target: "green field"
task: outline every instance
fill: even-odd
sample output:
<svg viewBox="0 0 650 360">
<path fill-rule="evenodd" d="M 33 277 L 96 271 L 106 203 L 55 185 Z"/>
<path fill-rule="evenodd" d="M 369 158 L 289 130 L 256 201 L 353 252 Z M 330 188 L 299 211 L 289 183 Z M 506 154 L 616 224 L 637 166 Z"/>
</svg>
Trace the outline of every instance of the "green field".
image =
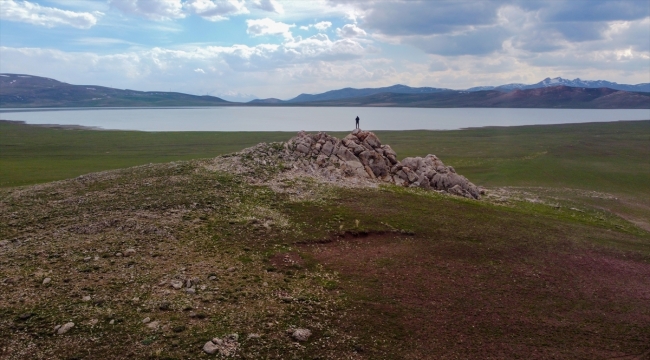
<svg viewBox="0 0 650 360">
<path fill-rule="evenodd" d="M 391 145 L 401 158 L 409 156 L 423 156 L 432 152 L 478 185 L 489 186 L 565 187 L 650 197 L 650 141 L 650 121 L 623 122 L 471 129 L 455 131 L 380 131 L 376 133 L 383 143 Z M 25 185 L 69 178 L 91 172 L 146 164 L 211 157 L 237 151 L 260 142 L 286 141 L 294 133 L 272 132 L 150 132 L 76 130 L 30 126 L 0 122 L 0 187 Z M 332 133 L 342 138 L 346 133 Z"/>
</svg>

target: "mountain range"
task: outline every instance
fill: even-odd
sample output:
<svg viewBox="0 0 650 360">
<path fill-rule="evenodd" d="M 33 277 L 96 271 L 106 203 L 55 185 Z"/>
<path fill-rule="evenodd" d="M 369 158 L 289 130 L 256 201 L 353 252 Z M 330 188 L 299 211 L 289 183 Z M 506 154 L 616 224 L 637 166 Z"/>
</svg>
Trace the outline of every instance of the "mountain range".
<svg viewBox="0 0 650 360">
<path fill-rule="evenodd" d="M 536 84 L 509 84 L 493 87 L 477 87 L 465 90 L 428 87 L 412 87 L 401 85 L 377 88 L 347 88 L 329 91 L 319 94 L 302 94 L 292 99 L 282 100 L 274 98 L 254 100 L 246 103 L 232 102 L 213 96 L 199 96 L 173 92 L 148 92 L 91 85 L 74 85 L 47 78 L 21 74 L 0 74 L 0 108 L 63 107 L 137 107 L 214 106 L 353 106 L 418 107 L 494 107 L 535 108 L 591 108 L 608 109 L 619 108 L 642 109 L 650 108 L 650 84 L 626 85 L 600 80 L 596 81 L 570 80 L 559 78 L 552 79 L 548 78 Z"/>
</svg>

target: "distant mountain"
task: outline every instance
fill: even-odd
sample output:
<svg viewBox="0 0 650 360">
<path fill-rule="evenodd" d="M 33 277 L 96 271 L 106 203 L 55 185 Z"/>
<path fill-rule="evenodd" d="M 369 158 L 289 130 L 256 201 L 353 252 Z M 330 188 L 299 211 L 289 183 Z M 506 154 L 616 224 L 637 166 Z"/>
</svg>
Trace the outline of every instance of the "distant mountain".
<svg viewBox="0 0 650 360">
<path fill-rule="evenodd" d="M 439 93 L 438 92 L 450 91 L 450 89 L 436 88 L 426 87 L 414 88 L 407 86 L 398 84 L 389 87 L 373 88 L 361 88 L 363 89 L 347 88 L 329 91 L 319 94 L 302 94 L 285 102 L 290 103 L 309 102 L 318 101 L 333 100 L 366 96 L 383 93 L 410 94 Z"/>
<path fill-rule="evenodd" d="M 525 85 L 527 84 L 514 83 L 497 86 L 481 86 L 468 89 L 466 91 L 481 91 L 488 90 L 511 91 L 519 89 L 531 89 L 558 86 L 564 86 L 582 88 L 606 88 L 634 92 L 650 92 L 650 83 L 643 83 L 635 85 L 620 84 L 603 80 L 582 80 L 578 78 L 572 80 L 556 77 L 555 79 L 547 78 L 535 84 Z"/>
<path fill-rule="evenodd" d="M 607 88 L 592 89 L 563 86 L 554 86 L 541 88 L 517 90 L 506 92 L 497 90 L 469 91 L 448 91 L 433 93 L 416 94 L 384 93 L 354 98 L 296 103 L 291 105 L 298 106 L 309 106 L 404 107 L 449 108 L 471 107 L 476 108 L 566 108 L 615 109 L 615 108 L 638 109 L 650 109 L 650 93 L 621 91 Z M 287 106 L 286 102 L 283 106 Z"/>
<path fill-rule="evenodd" d="M 217 97 L 207 96 L 198 96 L 172 92 L 146 92 L 131 90 L 124 90 L 92 85 L 73 85 L 48 78 L 19 74 L 0 74 L 0 107 L 4 108 L 19 107 L 136 107 L 141 106 L 145 107 L 154 106 L 220 106 L 234 104 Z"/>
</svg>

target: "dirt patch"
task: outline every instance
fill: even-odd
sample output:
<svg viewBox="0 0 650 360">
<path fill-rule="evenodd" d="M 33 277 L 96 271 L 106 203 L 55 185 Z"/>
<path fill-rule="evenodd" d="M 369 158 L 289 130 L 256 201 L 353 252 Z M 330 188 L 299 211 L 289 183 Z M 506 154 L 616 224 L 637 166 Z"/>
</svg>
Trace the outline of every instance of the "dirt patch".
<svg viewBox="0 0 650 360">
<path fill-rule="evenodd" d="M 316 260 L 341 274 L 349 280 L 342 285 L 343 291 L 354 295 L 360 311 L 356 322 L 365 323 L 370 333 L 396 339 L 389 347 L 402 358 L 418 359 L 434 357 L 444 359 L 467 358 L 605 358 L 627 356 L 640 356 L 645 353 L 650 342 L 650 264 L 618 254 L 582 248 L 561 248 L 551 252 L 513 246 L 504 248 L 391 234 L 387 236 L 370 234 L 365 238 L 310 245 L 304 247 Z M 377 354 L 386 350 L 377 345 Z"/>
</svg>

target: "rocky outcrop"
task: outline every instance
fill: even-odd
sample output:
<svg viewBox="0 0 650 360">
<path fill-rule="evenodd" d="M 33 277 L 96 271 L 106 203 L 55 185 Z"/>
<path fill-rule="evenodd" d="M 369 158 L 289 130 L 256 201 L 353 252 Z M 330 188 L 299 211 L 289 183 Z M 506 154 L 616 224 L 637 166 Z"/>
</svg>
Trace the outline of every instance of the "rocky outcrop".
<svg viewBox="0 0 650 360">
<path fill-rule="evenodd" d="M 460 175 L 450 166 L 445 166 L 439 158 L 430 154 L 425 157 L 411 157 L 398 161 L 396 152 L 388 145 L 383 145 L 377 136 L 371 132 L 356 129 L 351 133 L 340 140 L 323 132 L 312 134 L 301 132 L 283 145 L 283 153 L 280 157 L 285 161 L 285 168 L 301 169 L 333 181 L 345 178 L 360 178 L 372 181 L 391 183 L 398 185 L 445 191 L 451 194 L 476 199 L 480 198 L 482 190 Z"/>
</svg>

